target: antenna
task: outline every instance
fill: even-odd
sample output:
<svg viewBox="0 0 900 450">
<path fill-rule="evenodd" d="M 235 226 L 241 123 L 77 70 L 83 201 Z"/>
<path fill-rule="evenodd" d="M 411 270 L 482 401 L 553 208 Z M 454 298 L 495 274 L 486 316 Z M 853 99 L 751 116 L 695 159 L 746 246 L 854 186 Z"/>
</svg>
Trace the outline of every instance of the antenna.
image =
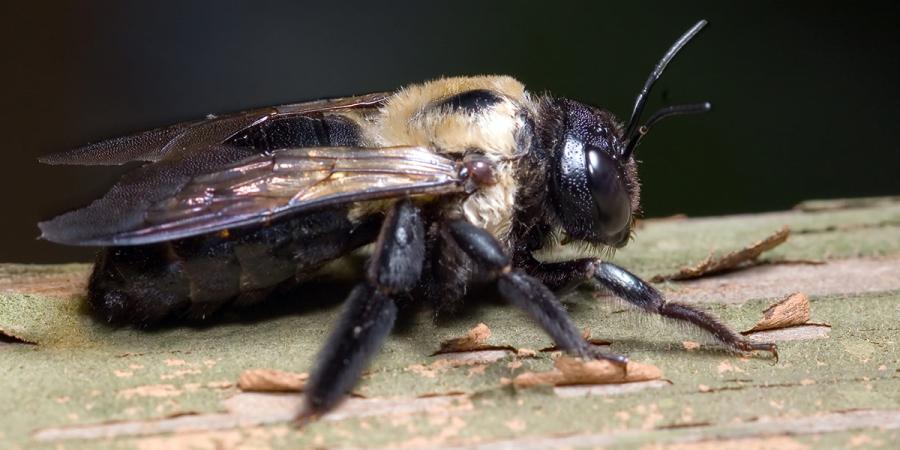
<svg viewBox="0 0 900 450">
<path fill-rule="evenodd" d="M 667 66 L 684 46 L 699 33 L 708 22 L 704 20 L 700 20 L 677 40 L 662 57 L 653 70 L 636 98 L 635 105 L 627 126 L 625 134 L 625 145 L 621 155 L 625 160 L 631 155 L 639 139 L 638 134 L 638 122 L 647 102 L 648 94 Z M 667 116 L 704 111 L 681 111 L 680 107 L 670 107 L 653 114 L 657 121 Z M 674 112 L 676 108 L 680 112 Z"/>
<path fill-rule="evenodd" d="M 623 151 L 622 156 L 627 159 L 643 138 L 656 123 L 665 118 L 680 115 L 695 114 L 709 112 L 712 107 L 710 102 L 703 103 L 680 105 L 665 107 L 653 113 L 646 123 L 638 128 L 634 136 L 630 140 L 626 142 L 625 150 Z"/>
</svg>

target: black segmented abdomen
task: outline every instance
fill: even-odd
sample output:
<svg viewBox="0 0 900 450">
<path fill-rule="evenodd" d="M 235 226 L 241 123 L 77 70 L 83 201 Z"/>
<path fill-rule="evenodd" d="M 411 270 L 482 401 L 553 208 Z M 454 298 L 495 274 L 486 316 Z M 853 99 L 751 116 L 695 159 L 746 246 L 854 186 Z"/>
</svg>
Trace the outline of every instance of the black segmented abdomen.
<svg viewBox="0 0 900 450">
<path fill-rule="evenodd" d="M 226 144 L 241 147 L 250 147 L 260 150 L 273 150 L 277 149 L 325 146 L 361 146 L 359 126 L 345 117 L 335 114 L 327 115 L 315 114 L 313 115 L 279 117 L 265 121 L 247 129 L 229 139 Z"/>
<path fill-rule="evenodd" d="M 171 316 L 204 317 L 227 304 L 247 304 L 259 301 L 279 285 L 295 282 L 324 264 L 374 240 L 382 220 L 380 215 L 374 215 L 356 224 L 348 220 L 346 210 L 340 207 L 278 221 L 266 226 L 207 235 L 157 244 L 107 248 L 101 251 L 89 283 L 89 301 L 92 309 L 110 322 L 150 324 Z"/>
</svg>

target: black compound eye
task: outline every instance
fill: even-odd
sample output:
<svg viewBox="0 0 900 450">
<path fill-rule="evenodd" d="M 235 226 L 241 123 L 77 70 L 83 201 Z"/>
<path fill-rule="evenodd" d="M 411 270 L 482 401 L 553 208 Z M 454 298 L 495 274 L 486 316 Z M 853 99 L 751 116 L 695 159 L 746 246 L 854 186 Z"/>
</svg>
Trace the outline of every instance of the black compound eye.
<svg viewBox="0 0 900 450">
<path fill-rule="evenodd" d="M 586 164 L 588 175 L 588 187 L 597 210 L 597 218 L 600 222 L 603 230 L 609 235 L 618 234 L 628 226 L 631 218 L 631 202 L 625 186 L 624 176 L 619 168 L 619 164 L 599 148 L 587 146 L 585 150 Z"/>
</svg>

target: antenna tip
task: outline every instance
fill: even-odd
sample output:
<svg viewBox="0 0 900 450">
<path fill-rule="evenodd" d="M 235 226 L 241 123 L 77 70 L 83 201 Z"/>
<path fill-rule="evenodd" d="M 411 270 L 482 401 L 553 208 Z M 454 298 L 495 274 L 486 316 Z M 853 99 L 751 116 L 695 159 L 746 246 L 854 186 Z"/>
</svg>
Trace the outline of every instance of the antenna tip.
<svg viewBox="0 0 900 450">
<path fill-rule="evenodd" d="M 692 36 L 692 37 L 702 31 L 705 26 L 708 25 L 708 21 L 704 19 L 701 19 L 686 32 L 686 36 Z"/>
</svg>

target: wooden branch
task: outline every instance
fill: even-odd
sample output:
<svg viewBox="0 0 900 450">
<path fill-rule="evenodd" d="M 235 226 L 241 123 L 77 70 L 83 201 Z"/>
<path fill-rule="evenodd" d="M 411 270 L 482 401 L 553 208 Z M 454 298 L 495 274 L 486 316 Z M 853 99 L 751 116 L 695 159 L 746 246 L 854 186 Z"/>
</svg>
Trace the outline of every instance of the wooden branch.
<svg viewBox="0 0 900 450">
<path fill-rule="evenodd" d="M 318 294 L 333 306 L 311 308 L 304 296 L 260 311 L 223 314 L 202 327 L 188 324 L 150 330 L 110 327 L 86 313 L 82 297 L 89 264 L 54 266 L 0 264 L 0 378 L 0 448 L 60 447 L 92 448 L 114 445 L 130 448 L 352 447 L 477 448 L 613 447 L 676 444 L 683 448 L 738 447 L 855 447 L 897 442 L 900 430 L 898 325 L 900 314 L 900 199 L 808 202 L 794 211 L 714 218 L 645 221 L 634 243 L 616 254 L 616 262 L 645 277 L 671 273 L 714 254 L 727 254 L 788 225 L 792 237 L 763 256 L 776 260 L 823 260 L 819 265 L 780 264 L 745 267 L 695 280 L 658 284 L 670 299 L 699 304 L 737 330 L 747 330 L 753 338 L 778 340 L 781 359 L 777 364 L 762 356 L 737 355 L 715 347 L 705 335 L 624 309 L 604 292 L 582 289 L 563 297 L 578 326 L 586 329 L 594 341 L 658 371 L 650 380 L 631 383 L 623 376 L 591 378 L 607 369 L 559 360 L 559 352 L 528 350 L 552 347 L 550 340 L 524 316 L 498 302 L 487 302 L 434 324 L 428 311 L 409 317 L 410 323 L 392 336 L 348 402 L 300 432 L 288 425 L 303 395 L 296 392 L 243 392 L 237 384 L 247 369 L 260 369 L 277 388 L 302 389 L 302 372 L 307 372 L 339 308 L 340 299 L 327 289 Z M 512 381 L 522 374 L 540 374 L 537 379 L 562 379 L 561 385 L 518 389 Z M 770 306 L 794 292 L 805 293 L 808 304 L 786 303 L 770 310 L 762 326 L 753 329 Z M 553 259 L 572 258 L 577 251 L 564 247 L 546 255 Z M 803 319 L 802 325 L 784 328 L 784 318 Z"/>
</svg>

